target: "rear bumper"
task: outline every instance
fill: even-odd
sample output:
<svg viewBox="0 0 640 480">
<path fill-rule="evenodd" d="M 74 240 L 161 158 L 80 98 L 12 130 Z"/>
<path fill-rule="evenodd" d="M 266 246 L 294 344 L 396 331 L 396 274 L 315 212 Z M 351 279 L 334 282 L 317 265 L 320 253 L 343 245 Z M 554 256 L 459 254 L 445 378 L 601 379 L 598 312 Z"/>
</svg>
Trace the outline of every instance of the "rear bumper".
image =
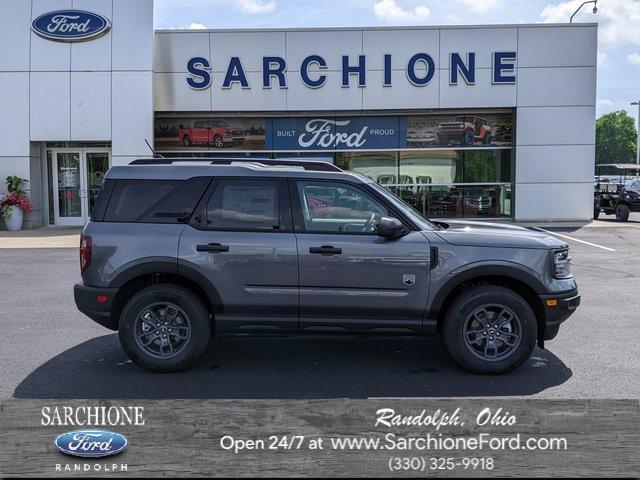
<svg viewBox="0 0 640 480">
<path fill-rule="evenodd" d="M 74 287 L 74 299 L 77 307 L 80 311 L 99 324 L 111 330 L 118 330 L 118 319 L 113 317 L 112 310 L 112 302 L 118 289 L 112 288 L 92 287 L 77 283 Z M 104 303 L 100 302 L 95 298 L 99 295 L 106 295 L 108 300 Z"/>
<path fill-rule="evenodd" d="M 573 314 L 576 309 L 580 304 L 581 298 L 577 288 L 570 291 L 540 296 L 545 309 L 546 324 L 544 334 L 544 340 L 550 340 L 556 337 L 559 330 L 560 324 Z M 556 306 L 548 306 L 548 300 L 557 300 Z"/>
</svg>

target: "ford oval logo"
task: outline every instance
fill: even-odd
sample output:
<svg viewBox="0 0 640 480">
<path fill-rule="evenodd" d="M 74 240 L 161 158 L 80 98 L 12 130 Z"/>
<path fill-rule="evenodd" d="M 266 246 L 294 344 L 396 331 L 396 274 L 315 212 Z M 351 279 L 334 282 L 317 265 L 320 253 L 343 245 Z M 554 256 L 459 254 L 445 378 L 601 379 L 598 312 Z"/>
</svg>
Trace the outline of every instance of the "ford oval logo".
<svg viewBox="0 0 640 480">
<path fill-rule="evenodd" d="M 54 443 L 57 449 L 66 454 L 79 457 L 103 457 L 117 454 L 123 451 L 127 448 L 128 442 L 125 436 L 112 432 L 100 430 L 79 430 L 62 434 L 56 438 Z"/>
<path fill-rule="evenodd" d="M 111 27 L 109 20 L 102 15 L 80 10 L 61 10 L 43 14 L 35 19 L 32 23 L 32 28 L 34 32 L 40 36 L 49 40 L 65 42 L 78 42 L 85 41 L 97 38 L 107 33 Z"/>
</svg>

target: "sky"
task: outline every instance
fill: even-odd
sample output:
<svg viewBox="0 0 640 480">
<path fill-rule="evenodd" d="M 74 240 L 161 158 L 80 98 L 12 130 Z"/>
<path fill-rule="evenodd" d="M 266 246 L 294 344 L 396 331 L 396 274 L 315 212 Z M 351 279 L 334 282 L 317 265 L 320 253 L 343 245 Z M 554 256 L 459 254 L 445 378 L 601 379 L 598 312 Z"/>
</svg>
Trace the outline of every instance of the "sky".
<svg viewBox="0 0 640 480">
<path fill-rule="evenodd" d="M 551 0 L 179 0 L 155 0 L 155 25 L 157 29 L 181 28 L 202 29 L 230 28 L 319 27 L 345 26 L 350 27 L 415 25 L 450 25 L 535 23 L 540 22 L 561 23 L 568 22 L 571 15 L 584 0 L 555 1 Z M 585 5 L 575 18 L 574 22 L 595 22 L 599 24 L 598 49 L 597 116 L 616 110 L 625 109 L 636 119 L 637 109 L 629 104 L 640 99 L 640 0 L 598 0 L 598 13 L 592 14 L 593 4 Z"/>
</svg>

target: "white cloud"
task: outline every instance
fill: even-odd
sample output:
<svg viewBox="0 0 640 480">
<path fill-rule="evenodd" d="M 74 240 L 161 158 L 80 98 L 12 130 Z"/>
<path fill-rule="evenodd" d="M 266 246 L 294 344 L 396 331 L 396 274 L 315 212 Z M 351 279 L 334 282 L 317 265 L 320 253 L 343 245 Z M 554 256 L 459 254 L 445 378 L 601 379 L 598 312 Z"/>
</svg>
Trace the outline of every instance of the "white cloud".
<svg viewBox="0 0 640 480">
<path fill-rule="evenodd" d="M 380 0 L 374 4 L 374 14 L 381 20 L 388 23 L 417 23 L 425 20 L 430 16 L 431 12 L 429 8 L 426 5 L 422 4 L 415 5 L 413 8 L 409 7 L 404 7 L 395 0 Z"/>
<path fill-rule="evenodd" d="M 634 65 L 640 65 L 640 53 L 637 53 L 635 52 L 627 55 L 627 59 L 629 62 L 630 63 Z"/>
<path fill-rule="evenodd" d="M 187 29 L 204 29 L 208 28 L 204 25 L 199 23 L 192 23 L 185 27 Z"/>
<path fill-rule="evenodd" d="M 502 6 L 501 0 L 456 0 L 465 8 L 472 13 L 483 14 L 496 10 Z"/>
<path fill-rule="evenodd" d="M 607 53 L 602 52 L 598 52 L 600 53 L 597 53 L 597 66 L 600 68 L 608 68 L 610 65 L 610 59 Z"/>
<path fill-rule="evenodd" d="M 234 2 L 240 9 L 243 13 L 250 14 L 255 14 L 268 13 L 273 12 L 276 8 L 276 0 L 270 0 L 266 1 L 262 0 L 234 0 Z"/>
<path fill-rule="evenodd" d="M 608 0 L 599 2 L 597 15 L 592 14 L 593 4 L 586 5 L 574 19 L 574 21 L 599 22 L 598 36 L 600 43 L 606 45 L 640 45 L 640 7 L 640 1 L 634 0 Z M 548 5 L 544 8 L 540 16 L 545 23 L 567 23 L 573 13 L 584 0 L 570 0 Z"/>
</svg>

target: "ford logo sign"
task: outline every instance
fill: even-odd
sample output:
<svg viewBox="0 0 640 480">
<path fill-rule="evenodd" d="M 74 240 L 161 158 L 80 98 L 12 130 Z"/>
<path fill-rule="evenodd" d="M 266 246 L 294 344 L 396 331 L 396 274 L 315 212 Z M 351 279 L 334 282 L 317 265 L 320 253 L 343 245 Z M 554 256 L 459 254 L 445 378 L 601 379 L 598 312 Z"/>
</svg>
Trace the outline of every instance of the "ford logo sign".
<svg viewBox="0 0 640 480">
<path fill-rule="evenodd" d="M 80 10 L 61 10 L 43 14 L 35 19 L 32 23 L 32 29 L 38 35 L 49 40 L 64 42 L 78 42 L 91 40 L 99 37 L 107 33 L 111 27 L 109 20 L 102 15 Z"/>
<path fill-rule="evenodd" d="M 103 457 L 117 454 L 123 451 L 127 448 L 128 442 L 125 436 L 112 432 L 100 430 L 79 430 L 61 434 L 56 438 L 54 443 L 57 449 L 66 454 L 79 457 Z"/>
</svg>

